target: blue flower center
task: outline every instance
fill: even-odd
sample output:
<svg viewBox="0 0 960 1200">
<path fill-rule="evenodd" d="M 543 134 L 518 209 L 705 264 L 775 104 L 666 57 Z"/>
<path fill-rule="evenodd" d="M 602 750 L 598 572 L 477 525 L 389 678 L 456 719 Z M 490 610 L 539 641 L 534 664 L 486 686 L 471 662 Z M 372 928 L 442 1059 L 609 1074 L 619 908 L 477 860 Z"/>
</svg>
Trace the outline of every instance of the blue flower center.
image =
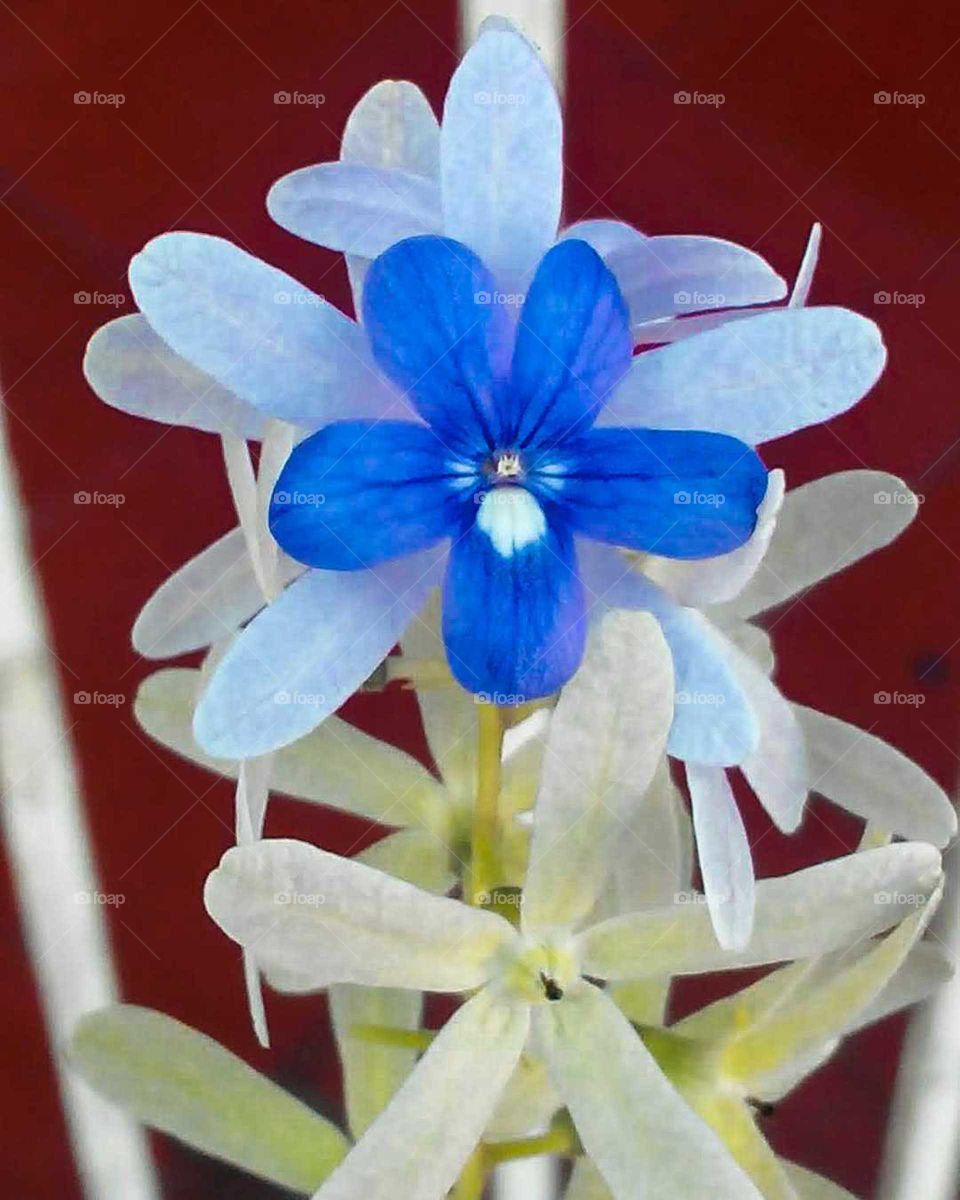
<svg viewBox="0 0 960 1200">
<path fill-rule="evenodd" d="M 484 474 L 494 486 L 516 483 L 523 479 L 525 468 L 519 451 L 507 450 L 497 451 L 488 459 L 483 468 Z"/>
</svg>

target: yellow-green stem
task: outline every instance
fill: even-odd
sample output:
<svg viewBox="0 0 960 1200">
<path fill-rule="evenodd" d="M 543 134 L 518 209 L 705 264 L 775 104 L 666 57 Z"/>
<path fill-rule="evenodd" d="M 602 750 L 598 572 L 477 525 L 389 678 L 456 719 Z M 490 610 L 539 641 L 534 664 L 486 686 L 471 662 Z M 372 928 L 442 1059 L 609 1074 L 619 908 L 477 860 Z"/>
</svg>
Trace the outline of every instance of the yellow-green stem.
<svg viewBox="0 0 960 1200">
<path fill-rule="evenodd" d="M 481 1200 L 486 1183 L 487 1169 L 482 1147 L 478 1147 L 467 1161 L 455 1185 L 450 1194 L 451 1200 Z"/>
<path fill-rule="evenodd" d="M 425 1051 L 430 1045 L 436 1036 L 434 1032 L 429 1030 L 415 1030 L 383 1025 L 369 1024 L 358 1024 L 351 1028 L 351 1035 L 358 1040 L 373 1044 Z"/>
<path fill-rule="evenodd" d="M 478 735 L 477 780 L 472 832 L 471 859 L 471 902 L 476 905 L 486 903 L 496 883 L 496 853 L 498 822 L 498 806 L 501 784 L 501 761 L 503 734 L 503 724 L 500 710 L 496 705 L 480 702 L 478 706 Z"/>
<path fill-rule="evenodd" d="M 491 1167 L 504 1162 L 545 1154 L 554 1154 L 568 1156 L 579 1153 L 579 1148 L 568 1127 L 558 1122 L 545 1133 L 541 1135 L 482 1145 L 486 1162 Z"/>
</svg>

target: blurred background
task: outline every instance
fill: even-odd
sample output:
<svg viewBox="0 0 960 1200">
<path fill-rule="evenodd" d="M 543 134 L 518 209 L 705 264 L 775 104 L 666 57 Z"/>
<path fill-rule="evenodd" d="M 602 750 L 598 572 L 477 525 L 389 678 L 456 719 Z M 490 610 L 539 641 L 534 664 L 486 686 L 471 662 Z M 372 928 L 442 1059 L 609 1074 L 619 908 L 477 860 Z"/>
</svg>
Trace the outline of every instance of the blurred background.
<svg viewBox="0 0 960 1200">
<path fill-rule="evenodd" d="M 201 882 L 232 839 L 232 787 L 160 750 L 135 725 L 130 707 L 139 681 L 153 669 L 131 651 L 128 633 L 138 609 L 168 573 L 235 523 L 215 437 L 129 418 L 98 403 L 80 375 L 84 343 L 101 323 L 132 310 L 125 265 L 150 236 L 173 227 L 230 237 L 348 309 L 350 296 L 342 260 L 273 226 L 263 206 L 268 184 L 292 168 L 336 157 L 344 120 L 359 96 L 381 78 L 411 78 L 438 108 L 460 49 L 460 15 L 453 0 L 275 0 L 156 0 L 146 5 L 0 0 L 5 114 L 0 182 L 1 272 L 0 367 L 10 439 L 25 508 L 28 553 L 48 613 L 49 631 L 103 894 L 123 899 L 102 907 L 123 998 L 163 1010 L 208 1033 L 331 1116 L 340 1114 L 339 1082 L 322 999 L 268 998 L 274 1048 L 260 1051 L 249 1026 L 237 951 L 204 916 Z M 814 219 L 825 228 L 812 302 L 845 304 L 879 321 L 891 352 L 882 382 L 851 414 L 766 448 L 792 487 L 829 472 L 868 466 L 899 473 L 922 498 L 918 520 L 895 544 L 770 616 L 783 691 L 885 737 L 954 791 L 960 706 L 960 306 L 956 303 L 960 241 L 960 10 L 899 1 L 852 5 L 756 0 L 718 7 L 687 0 L 568 0 L 565 38 L 567 182 L 565 220 L 615 215 L 650 233 L 708 233 L 753 246 L 790 279 Z M 80 1200 L 39 1000 L 7 860 L 1 880 L 4 1179 L 8 1195 Z M 867 1198 L 873 1194 L 904 1022 L 898 1017 L 847 1042 L 832 1063 L 763 1120 L 775 1148 Z M 759 874 L 779 874 L 853 848 L 860 832 L 854 819 L 816 801 L 796 837 L 781 837 L 743 796 Z M 154 1142 L 163 1198 L 281 1196 L 276 1190 L 159 1138 Z M 340 853 L 354 853 L 379 835 L 356 820 L 280 798 L 271 807 L 267 834 L 304 836 Z M 409 697 L 390 691 L 350 702 L 347 717 L 421 755 L 424 742 Z M 674 999 L 677 1013 L 730 986 L 729 979 L 684 986 Z M 310 106 L 277 103 L 277 92 L 318 96 Z M 878 692 L 916 695 L 910 706 L 878 703 Z"/>
</svg>

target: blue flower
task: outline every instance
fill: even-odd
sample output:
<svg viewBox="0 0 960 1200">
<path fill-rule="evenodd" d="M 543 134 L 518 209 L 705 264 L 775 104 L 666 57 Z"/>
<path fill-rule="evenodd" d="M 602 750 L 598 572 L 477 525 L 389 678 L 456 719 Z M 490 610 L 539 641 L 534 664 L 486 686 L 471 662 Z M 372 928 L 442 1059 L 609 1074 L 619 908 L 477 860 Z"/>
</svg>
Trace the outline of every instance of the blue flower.
<svg viewBox="0 0 960 1200">
<path fill-rule="evenodd" d="M 334 421 L 298 445 L 279 476 L 270 510 L 270 529 L 285 552 L 311 567 L 342 571 L 366 569 L 450 538 L 451 547 L 444 583 L 443 634 L 451 669 L 462 686 L 476 693 L 530 700 L 557 691 L 575 671 L 583 654 L 586 604 L 577 566 L 577 535 L 668 557 L 697 559 L 729 552 L 748 540 L 766 487 L 767 474 L 755 451 L 734 437 L 712 432 L 594 426 L 606 399 L 627 372 L 633 357 L 628 312 L 613 274 L 587 242 L 562 241 L 543 256 L 517 321 L 501 298 L 493 275 L 470 249 L 454 240 L 427 235 L 404 240 L 377 257 L 365 281 L 363 322 L 377 366 L 403 393 L 424 422 L 384 420 Z"/>
</svg>

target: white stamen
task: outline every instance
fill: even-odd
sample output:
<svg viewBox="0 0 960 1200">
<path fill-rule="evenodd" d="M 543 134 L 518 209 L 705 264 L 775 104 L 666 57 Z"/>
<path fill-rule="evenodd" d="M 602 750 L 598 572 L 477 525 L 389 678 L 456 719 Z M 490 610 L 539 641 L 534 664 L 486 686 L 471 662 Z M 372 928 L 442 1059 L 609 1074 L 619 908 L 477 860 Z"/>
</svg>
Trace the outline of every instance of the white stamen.
<svg viewBox="0 0 960 1200">
<path fill-rule="evenodd" d="M 536 499 L 527 490 L 517 487 L 507 486 L 493 489 L 484 496 L 477 515 L 477 525 L 490 539 L 495 550 L 503 557 L 508 557 L 543 537 L 547 528 L 545 516 Z"/>
</svg>

